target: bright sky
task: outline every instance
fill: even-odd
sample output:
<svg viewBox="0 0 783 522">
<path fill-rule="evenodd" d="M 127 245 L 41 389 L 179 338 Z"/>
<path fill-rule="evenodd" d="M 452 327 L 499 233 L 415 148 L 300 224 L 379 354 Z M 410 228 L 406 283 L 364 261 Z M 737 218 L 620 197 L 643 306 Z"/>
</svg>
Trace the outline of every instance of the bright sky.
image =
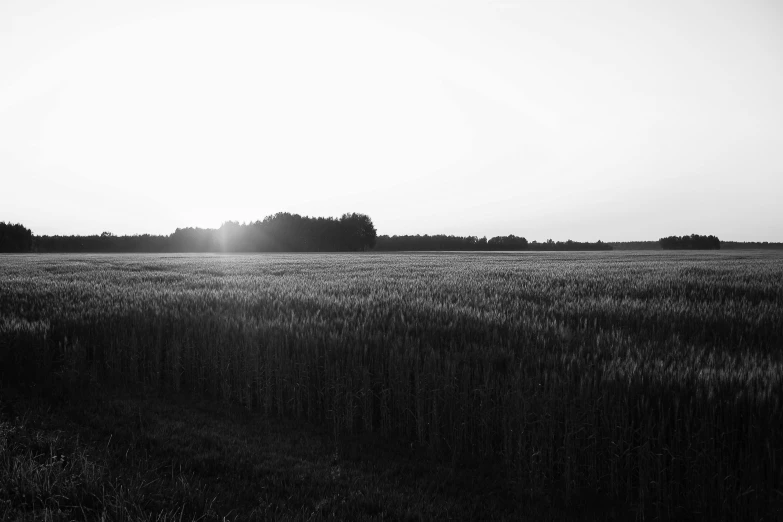
<svg viewBox="0 0 783 522">
<path fill-rule="evenodd" d="M 779 0 L 523 1 L 362 1 L 262 2 L 219 0 L 46 1 L 4 0 L 0 1 L 0 221 L 22 222 L 36 234 L 168 233 L 185 226 L 218 227 L 224 220 L 253 221 L 281 210 L 320 217 L 358 211 L 371 216 L 380 234 L 520 235 L 532 240 L 653 240 L 673 234 L 714 234 L 725 240 L 783 241 L 783 6 Z"/>
</svg>

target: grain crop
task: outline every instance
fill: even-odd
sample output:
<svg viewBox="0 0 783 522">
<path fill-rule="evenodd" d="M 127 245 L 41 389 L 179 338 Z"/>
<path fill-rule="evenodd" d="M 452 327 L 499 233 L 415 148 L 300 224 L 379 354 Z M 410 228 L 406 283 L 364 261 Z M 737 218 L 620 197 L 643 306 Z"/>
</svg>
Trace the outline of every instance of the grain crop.
<svg viewBox="0 0 783 522">
<path fill-rule="evenodd" d="M 520 494 L 536 497 L 558 490 L 566 500 L 593 493 L 664 519 L 691 513 L 714 519 L 762 519 L 780 512 L 783 500 L 783 257 L 777 253 L 735 252 L 599 252 L 593 253 L 494 253 L 195 255 L 0 255 L 0 377 L 4 385 L 27 386 L 36 393 L 54 395 L 74 390 L 98 394 L 115 389 L 208 396 L 274 416 L 297 418 L 328 426 L 337 441 L 361 433 L 407 441 L 457 465 L 485 464 L 517 484 Z"/>
</svg>

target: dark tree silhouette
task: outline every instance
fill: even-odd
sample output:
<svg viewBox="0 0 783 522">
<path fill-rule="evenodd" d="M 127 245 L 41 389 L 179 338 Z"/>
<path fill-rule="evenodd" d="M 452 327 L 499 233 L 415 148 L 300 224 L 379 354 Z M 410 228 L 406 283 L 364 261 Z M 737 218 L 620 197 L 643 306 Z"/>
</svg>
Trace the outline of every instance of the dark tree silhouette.
<svg viewBox="0 0 783 522">
<path fill-rule="evenodd" d="M 611 244 L 615 250 L 661 250 L 661 245 L 659 241 L 628 241 L 626 242 L 612 242 Z"/>
<path fill-rule="evenodd" d="M 474 236 L 469 236 L 465 237 L 446 235 L 412 235 L 396 236 L 381 235 L 377 239 L 375 250 L 382 251 L 472 251 L 479 250 L 479 239 Z"/>
<path fill-rule="evenodd" d="M 375 250 L 386 251 L 517 251 L 521 250 L 550 251 L 585 250 L 612 250 L 612 245 L 599 241 L 595 243 L 583 243 L 571 241 L 563 242 L 556 242 L 550 239 L 546 243 L 528 242 L 526 238 L 512 235 L 494 237 L 488 240 L 484 237 L 480 238 L 473 236 L 462 237 L 458 236 L 435 235 L 431 236 L 427 235 L 387 236 L 379 236 Z"/>
<path fill-rule="evenodd" d="M 170 250 L 180 252 L 298 252 L 357 251 L 371 249 L 375 244 L 377 233 L 370 217 L 363 214 L 351 213 L 344 214 L 340 219 L 318 217 L 314 218 L 282 212 L 266 217 L 261 221 L 243 224 L 233 221 L 226 222 L 218 229 L 177 229 L 170 239 Z"/>
<path fill-rule="evenodd" d="M 774 249 L 783 248 L 783 243 L 758 242 L 754 243 L 722 242 L 715 236 L 701 236 L 696 234 L 663 238 L 658 241 L 617 243 L 562 241 L 548 240 L 542 243 L 513 235 L 479 238 L 475 236 L 431 235 L 378 236 L 370 216 L 357 213 L 345 213 L 340 218 L 303 216 L 284 212 L 280 212 L 254 222 L 241 224 L 235 221 L 225 222 L 219 229 L 179 228 L 169 236 L 143 235 L 121 236 L 105 231 L 99 235 L 83 236 L 35 236 L 23 225 L 0 222 L 0 252 L 136 252 L 140 253 L 169 252 L 322 252 L 375 250 L 382 251 L 595 251 L 618 249 Z"/>
<path fill-rule="evenodd" d="M 609 251 L 614 249 L 611 244 L 605 243 L 600 240 L 594 243 L 586 242 L 577 242 L 570 239 L 564 242 L 549 239 L 544 243 L 540 243 L 533 241 L 528 244 L 528 250 L 535 251 Z"/>
<path fill-rule="evenodd" d="M 217 243 L 214 229 L 189 228 L 177 228 L 173 234 L 169 238 L 169 247 L 172 251 L 179 252 L 208 252 L 217 251 Z"/>
<path fill-rule="evenodd" d="M 510 251 L 521 250 L 525 250 L 528 245 L 526 238 L 522 237 L 517 237 L 512 234 L 506 237 L 498 236 L 490 239 L 487 244 L 488 249 L 493 250 L 505 250 Z"/>
<path fill-rule="evenodd" d="M 774 250 L 783 249 L 783 243 L 779 242 L 745 242 L 725 241 L 721 241 L 721 249 L 751 249 Z"/>
<path fill-rule="evenodd" d="M 37 252 L 83 252 L 116 253 L 122 252 L 135 253 L 144 253 L 165 252 L 169 251 L 170 239 L 166 236 L 139 235 L 127 236 L 118 236 L 110 235 L 105 232 L 100 235 L 82 236 L 35 236 L 33 242 L 33 250 Z"/>
<path fill-rule="evenodd" d="M 344 249 L 350 251 L 355 251 L 371 249 L 375 246 L 377 238 L 377 232 L 371 220 L 367 215 L 353 213 L 351 214 L 345 214 L 341 217 L 340 222 L 344 244 Z"/>
<path fill-rule="evenodd" d="M 661 247 L 666 250 L 717 250 L 721 248 L 721 242 L 717 237 L 712 235 L 708 236 L 703 236 L 695 234 L 688 236 L 670 236 L 659 240 Z"/>
<path fill-rule="evenodd" d="M 0 252 L 7 253 L 29 252 L 32 248 L 33 240 L 32 232 L 19 223 L 15 224 L 0 222 Z"/>
</svg>

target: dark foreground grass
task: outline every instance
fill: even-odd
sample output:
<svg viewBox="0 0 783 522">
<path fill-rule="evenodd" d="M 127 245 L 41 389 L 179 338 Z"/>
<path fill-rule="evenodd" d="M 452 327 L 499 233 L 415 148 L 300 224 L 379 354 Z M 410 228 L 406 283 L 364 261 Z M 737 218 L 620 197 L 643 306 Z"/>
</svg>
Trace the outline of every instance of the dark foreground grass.
<svg viewBox="0 0 783 522">
<path fill-rule="evenodd" d="M 498 477 L 498 471 L 468 464 L 447 467 L 431 460 L 426 452 L 418 447 L 370 438 L 357 438 L 336 444 L 326 429 L 300 423 L 269 419 L 239 407 L 181 397 L 113 397 L 100 400 L 45 402 L 31 400 L 5 390 L 0 428 L 0 520 L 147 520 L 151 521 L 234 520 L 501 520 L 632 520 L 634 516 L 614 506 L 597 504 L 594 499 L 566 510 L 560 507 L 556 492 L 533 497 L 515 488 L 515 482 Z"/>
</svg>

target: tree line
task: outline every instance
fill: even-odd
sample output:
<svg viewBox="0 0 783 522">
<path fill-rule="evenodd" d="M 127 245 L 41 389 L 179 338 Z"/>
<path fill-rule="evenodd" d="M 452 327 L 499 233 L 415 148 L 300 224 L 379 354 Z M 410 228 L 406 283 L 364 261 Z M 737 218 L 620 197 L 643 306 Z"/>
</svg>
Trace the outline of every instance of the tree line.
<svg viewBox="0 0 783 522">
<path fill-rule="evenodd" d="M 226 222 L 219 228 L 178 228 L 172 235 L 144 235 L 117 236 L 107 231 L 99 235 L 77 236 L 37 236 L 21 224 L 0 222 L 0 252 L 101 252 L 112 253 L 205 252 L 331 252 L 372 250 L 381 251 L 576 251 L 688 249 L 783 249 L 783 243 L 767 242 L 721 242 L 718 237 L 695 234 L 662 238 L 656 241 L 615 242 L 611 243 L 598 242 L 556 241 L 550 239 L 544 242 L 531 241 L 514 235 L 491 237 L 440 235 L 378 235 L 370 216 L 348 212 L 339 218 L 305 216 L 281 212 L 250 223 Z"/>
<path fill-rule="evenodd" d="M 485 237 L 479 238 L 474 236 L 432 235 L 411 235 L 393 236 L 383 235 L 378 237 L 377 244 L 375 250 L 384 251 L 564 251 L 577 250 L 582 251 L 605 250 L 612 250 L 612 246 L 599 240 L 595 243 L 571 241 L 557 242 L 550 239 L 542 243 L 535 241 L 529 242 L 526 238 L 513 235 L 492 237 L 490 240 Z"/>
<path fill-rule="evenodd" d="M 109 232 L 104 232 L 100 235 L 78 236 L 35 236 L 33 243 L 33 251 L 42 253 L 51 252 L 71 253 L 86 252 L 109 253 L 157 253 L 170 251 L 170 236 L 143 234 L 144 235 L 117 236 Z"/>
<path fill-rule="evenodd" d="M 661 250 L 661 246 L 659 241 L 628 241 L 624 242 L 612 242 L 610 243 L 613 247 L 614 250 Z"/>
<path fill-rule="evenodd" d="M 779 250 L 783 249 L 783 243 L 779 242 L 748 242 L 726 241 L 720 241 L 720 249 L 725 250 L 747 250 L 751 249 L 772 250 Z M 662 246 L 660 241 L 634 241 L 632 242 L 613 242 L 611 243 L 615 250 L 661 250 Z"/>
<path fill-rule="evenodd" d="M 310 217 L 282 212 L 268 216 L 264 220 L 241 224 L 235 221 L 226 222 L 219 229 L 197 228 L 179 228 L 169 236 L 148 235 L 117 236 L 109 232 L 88 236 L 35 236 L 30 249 L 37 252 L 130 252 L 134 253 L 155 252 L 324 252 L 357 251 L 372 249 L 375 244 L 377 232 L 369 216 L 356 213 L 347 213 L 339 218 Z"/>
<path fill-rule="evenodd" d="M 717 250 L 721 248 L 721 243 L 718 237 L 712 235 L 706 236 L 695 234 L 688 236 L 671 236 L 659 239 L 659 243 L 664 250 Z"/>
<path fill-rule="evenodd" d="M 783 243 L 779 242 L 746 242 L 724 241 L 720 243 L 722 249 L 753 249 L 774 250 L 783 249 Z"/>
<path fill-rule="evenodd" d="M 444 235 L 396 235 L 392 236 L 384 235 L 378 237 L 375 250 L 384 251 L 469 251 L 492 250 L 525 250 L 529 244 L 526 238 L 512 235 L 494 237 L 489 240 L 485 237 Z"/>
</svg>

